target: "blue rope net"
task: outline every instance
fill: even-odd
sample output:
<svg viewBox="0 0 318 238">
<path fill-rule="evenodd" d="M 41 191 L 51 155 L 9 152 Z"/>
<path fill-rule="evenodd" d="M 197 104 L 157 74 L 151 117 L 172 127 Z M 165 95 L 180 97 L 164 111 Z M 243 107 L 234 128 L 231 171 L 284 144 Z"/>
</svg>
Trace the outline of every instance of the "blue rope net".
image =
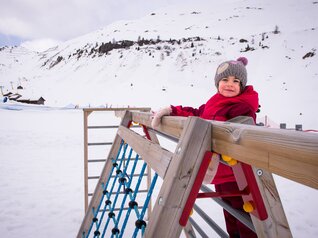
<svg viewBox="0 0 318 238">
<path fill-rule="evenodd" d="M 98 208 L 91 211 L 93 214 L 93 219 L 87 234 L 83 234 L 83 238 L 94 237 L 94 238 L 107 237 L 137 237 L 139 233 L 141 238 L 145 231 L 147 224 L 144 219 L 158 175 L 155 173 L 151 181 L 151 183 L 146 196 L 141 193 L 142 182 L 147 174 L 145 173 L 147 165 L 133 150 L 131 147 L 122 140 L 117 155 L 116 159 L 112 159 L 112 168 L 108 178 L 102 185 L 103 195 L 100 200 Z M 133 231 L 133 234 L 124 233 L 126 230 Z"/>
</svg>

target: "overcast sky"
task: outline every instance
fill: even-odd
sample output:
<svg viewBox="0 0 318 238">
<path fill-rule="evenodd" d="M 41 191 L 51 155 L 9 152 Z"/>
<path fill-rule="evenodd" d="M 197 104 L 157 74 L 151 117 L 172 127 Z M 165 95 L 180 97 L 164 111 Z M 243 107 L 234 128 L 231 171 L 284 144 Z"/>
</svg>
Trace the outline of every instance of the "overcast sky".
<svg viewBox="0 0 318 238">
<path fill-rule="evenodd" d="M 182 3 L 197 2 L 196 0 L 0 0 L 0 47 L 6 45 L 20 45 L 21 42 L 30 41 L 37 42 L 38 45 L 44 42 L 64 41 L 91 32 L 107 25 L 112 22 L 119 20 L 127 20 L 139 18 L 159 8 L 171 5 Z"/>
</svg>

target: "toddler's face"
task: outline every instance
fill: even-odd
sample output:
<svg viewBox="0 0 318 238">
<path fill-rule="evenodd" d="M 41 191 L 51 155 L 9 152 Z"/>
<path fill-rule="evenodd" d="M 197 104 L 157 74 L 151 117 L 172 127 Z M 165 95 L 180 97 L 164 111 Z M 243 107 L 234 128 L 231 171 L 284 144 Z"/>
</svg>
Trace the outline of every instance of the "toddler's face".
<svg viewBox="0 0 318 238">
<path fill-rule="evenodd" d="M 218 90 L 220 94 L 226 97 L 234 97 L 240 94 L 240 80 L 236 78 L 233 76 L 229 76 L 226 78 L 224 78 L 219 81 Z"/>
</svg>

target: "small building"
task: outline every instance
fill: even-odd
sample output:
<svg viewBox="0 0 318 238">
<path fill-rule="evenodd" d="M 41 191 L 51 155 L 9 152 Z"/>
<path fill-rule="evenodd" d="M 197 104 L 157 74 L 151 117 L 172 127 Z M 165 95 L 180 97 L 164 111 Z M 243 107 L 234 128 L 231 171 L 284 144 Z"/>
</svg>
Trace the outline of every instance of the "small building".
<svg viewBox="0 0 318 238">
<path fill-rule="evenodd" d="M 2 95 L 8 97 L 13 94 L 10 92 L 6 93 Z"/>
<path fill-rule="evenodd" d="M 17 90 L 22 89 L 24 88 L 20 85 L 16 88 L 19 89 Z"/>
<path fill-rule="evenodd" d="M 16 101 L 21 97 L 23 96 L 17 93 L 13 94 L 12 93 L 8 96 L 9 100 L 10 100 Z"/>
<path fill-rule="evenodd" d="M 34 100 L 30 100 L 30 104 L 33 104 L 44 105 L 45 99 L 42 97 L 38 98 L 40 99 Z"/>
<path fill-rule="evenodd" d="M 40 99 L 21 99 L 17 100 L 18 102 L 30 104 L 44 105 L 45 99 L 42 97 L 38 98 Z"/>
</svg>

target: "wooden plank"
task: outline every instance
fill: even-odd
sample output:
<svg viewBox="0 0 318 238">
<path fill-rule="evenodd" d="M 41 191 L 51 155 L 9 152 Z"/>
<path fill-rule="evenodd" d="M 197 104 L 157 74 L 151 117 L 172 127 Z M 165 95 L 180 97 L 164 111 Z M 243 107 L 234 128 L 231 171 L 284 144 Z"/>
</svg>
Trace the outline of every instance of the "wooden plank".
<svg viewBox="0 0 318 238">
<path fill-rule="evenodd" d="M 211 124 L 208 122 L 199 118 L 193 117 L 189 117 L 185 126 L 184 133 L 182 133 L 179 144 L 177 146 L 176 151 L 169 166 L 166 177 L 157 198 L 152 215 L 150 219 L 145 233 L 145 237 L 179 237 L 182 228 L 179 224 L 179 220 L 184 206 L 188 197 L 205 153 L 206 151 L 211 149 Z"/>
<path fill-rule="evenodd" d="M 292 236 L 288 223 L 280 198 L 279 194 L 277 190 L 276 185 L 271 173 L 265 170 L 262 170 L 253 166 L 253 172 L 265 206 L 268 216 L 266 220 L 262 221 L 257 218 L 251 214 L 251 218 L 256 231 L 258 237 L 261 238 L 278 237 L 291 238 Z M 246 117 L 240 117 L 230 120 L 233 122 L 254 125 L 254 121 L 250 118 Z"/>
<path fill-rule="evenodd" d="M 152 131 L 147 130 L 147 128 L 146 127 L 142 128 L 147 132 L 149 136 L 151 141 L 158 145 L 160 144 L 156 134 Z M 147 190 L 149 191 L 152 180 L 152 169 L 147 163 Z M 151 216 L 152 212 L 152 199 L 150 199 L 148 206 L 147 212 L 148 220 Z"/>
<path fill-rule="evenodd" d="M 260 238 L 276 237 L 278 238 L 282 237 L 287 238 L 291 238 L 292 236 L 286 216 L 274 180 L 270 172 L 253 167 L 253 171 L 259 188 L 267 211 L 269 217 L 266 220 L 262 221 L 252 215 L 251 218 L 258 236 Z M 263 173 L 258 176 L 261 172 Z"/>
<path fill-rule="evenodd" d="M 87 129 L 88 123 L 88 117 L 90 113 L 84 111 L 83 115 L 84 131 L 84 142 L 83 140 L 84 146 L 84 210 L 86 213 L 88 206 L 88 127 Z"/>
<path fill-rule="evenodd" d="M 93 218 L 93 214 L 92 211 L 97 209 L 98 205 L 103 194 L 102 184 L 105 182 L 109 175 L 111 171 L 113 165 L 111 159 L 116 158 L 120 145 L 122 138 L 118 135 L 117 134 L 114 140 L 112 148 L 111 148 L 106 162 L 101 173 L 101 175 L 95 189 L 87 210 L 80 228 L 77 235 L 77 238 L 82 238 L 83 233 L 87 234 L 87 232 L 91 224 Z M 131 113 L 127 111 L 126 114 L 121 122 L 121 125 L 127 127 L 129 122 L 131 121 Z"/>
<path fill-rule="evenodd" d="M 226 154 L 238 160 L 269 171 L 284 177 L 311 187 L 318 188 L 318 136 L 314 134 L 295 131 L 289 131 L 285 130 L 264 128 L 255 126 L 245 125 L 238 125 L 234 123 L 217 122 L 213 120 L 213 131 L 212 135 L 213 141 L 213 150 L 221 154 Z"/>
<path fill-rule="evenodd" d="M 166 174 L 167 169 L 170 163 L 171 159 L 173 155 L 171 152 L 164 149 L 156 143 L 144 138 L 140 135 L 133 131 L 122 126 L 120 126 L 118 130 L 118 135 L 127 143 L 132 147 L 135 152 L 141 156 L 143 160 L 145 160 L 150 167 L 162 178 L 164 178 Z"/>
<path fill-rule="evenodd" d="M 274 129 L 255 126 L 247 125 L 242 125 L 234 123 L 212 121 L 214 130 L 212 136 L 214 140 L 218 140 L 239 145 L 248 149 L 252 148 L 256 150 L 263 151 L 296 160 L 302 161 L 313 165 L 318 166 L 318 136 L 313 133 L 306 133 L 298 131 L 293 131 L 278 129 Z"/>
<path fill-rule="evenodd" d="M 164 116 L 166 117 L 163 117 L 161 125 L 157 128 L 155 129 L 157 130 L 168 135 L 172 136 L 176 138 L 180 138 L 183 128 L 184 124 L 187 119 L 186 117 Z M 151 113 L 141 112 L 132 112 L 132 117 L 134 122 L 137 122 L 148 127 L 151 127 L 151 123 L 153 115 Z"/>
<path fill-rule="evenodd" d="M 238 144 L 234 144 L 223 140 L 211 139 L 213 140 L 212 149 L 215 152 L 226 155 L 230 156 L 233 158 L 248 164 L 254 165 L 261 168 L 265 169 L 269 169 L 269 156 L 268 152 L 255 149 L 251 148 L 247 148 L 242 145 Z"/>
<path fill-rule="evenodd" d="M 113 108 L 109 107 L 111 108 L 83 108 L 83 111 L 89 112 L 98 111 L 127 111 L 125 110 L 134 111 L 142 111 L 146 112 L 151 110 L 151 108 L 147 107 L 127 107 Z"/>
<path fill-rule="evenodd" d="M 125 110 L 123 111 L 115 111 L 115 115 L 116 117 L 123 118 L 125 114 L 126 111 Z"/>
<path fill-rule="evenodd" d="M 269 167 L 268 171 L 270 171 L 273 173 L 305 185 L 309 186 L 316 189 L 318 188 L 318 171 L 317 166 L 310 163 L 307 163 L 303 161 L 299 161 L 298 159 L 292 159 L 272 154 L 270 154 L 269 157 Z"/>
</svg>

